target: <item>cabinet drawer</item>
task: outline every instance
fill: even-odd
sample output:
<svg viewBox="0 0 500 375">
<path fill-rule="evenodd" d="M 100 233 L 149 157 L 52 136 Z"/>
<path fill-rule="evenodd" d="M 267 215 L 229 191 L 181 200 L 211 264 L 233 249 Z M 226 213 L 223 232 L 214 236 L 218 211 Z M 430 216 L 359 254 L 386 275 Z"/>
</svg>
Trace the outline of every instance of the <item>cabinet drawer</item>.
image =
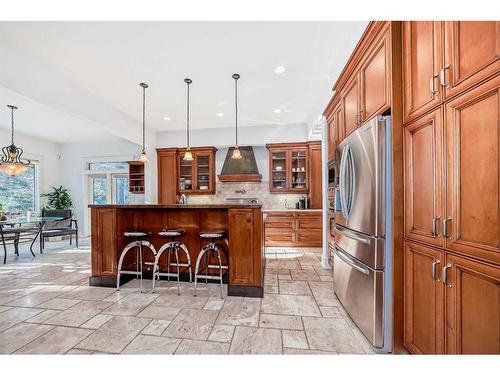
<svg viewBox="0 0 500 375">
<path fill-rule="evenodd" d="M 272 232 L 266 231 L 265 239 L 266 245 L 279 244 L 284 244 L 284 243 L 288 244 L 292 247 L 294 240 L 294 236 L 293 232 L 286 233 L 278 232 Z"/>
<path fill-rule="evenodd" d="M 302 218 L 298 220 L 297 221 L 297 229 L 310 229 L 321 230 L 322 228 L 322 223 L 321 218 Z"/>
<path fill-rule="evenodd" d="M 267 221 L 266 219 L 265 226 L 266 229 L 271 228 L 287 228 L 292 229 L 293 227 L 293 219 L 288 219 L 284 218 L 283 220 L 275 220 Z"/>
<path fill-rule="evenodd" d="M 319 246 L 322 244 L 322 231 L 320 230 L 307 230 L 303 231 L 298 231 L 296 234 L 296 241 L 298 245 L 302 245 Z"/>
</svg>

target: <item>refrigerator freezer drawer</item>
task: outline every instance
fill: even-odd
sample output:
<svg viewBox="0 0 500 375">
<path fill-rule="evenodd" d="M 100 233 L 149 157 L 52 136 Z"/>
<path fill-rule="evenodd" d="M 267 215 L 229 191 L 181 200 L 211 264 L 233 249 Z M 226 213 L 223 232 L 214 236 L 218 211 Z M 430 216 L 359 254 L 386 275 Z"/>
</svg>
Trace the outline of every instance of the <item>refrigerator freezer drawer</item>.
<svg viewBox="0 0 500 375">
<path fill-rule="evenodd" d="M 334 235 L 335 243 L 346 252 L 353 257 L 370 267 L 377 270 L 384 270 L 384 253 L 385 239 L 370 236 L 350 230 L 339 225 L 335 225 L 334 230 Z"/>
<path fill-rule="evenodd" d="M 334 256 L 334 290 L 341 303 L 352 319 L 359 328 L 374 347 L 382 348 L 384 344 L 383 309 L 384 272 L 371 269 L 346 253 L 335 243 Z"/>
</svg>

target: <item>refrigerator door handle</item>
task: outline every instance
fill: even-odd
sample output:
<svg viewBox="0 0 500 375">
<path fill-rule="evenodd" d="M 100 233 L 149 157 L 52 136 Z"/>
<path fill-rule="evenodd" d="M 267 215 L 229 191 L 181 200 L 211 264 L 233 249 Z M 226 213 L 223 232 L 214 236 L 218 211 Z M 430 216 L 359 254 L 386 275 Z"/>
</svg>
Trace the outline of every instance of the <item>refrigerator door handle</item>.
<svg viewBox="0 0 500 375">
<path fill-rule="evenodd" d="M 335 232 L 339 234 L 352 239 L 363 243 L 367 245 L 369 245 L 372 243 L 367 239 L 362 237 L 352 232 L 341 228 L 337 226 L 335 226 L 334 231 Z"/>
<path fill-rule="evenodd" d="M 349 216 L 352 211 L 353 206 L 354 202 L 356 178 L 355 172 L 354 159 L 353 153 L 350 147 L 349 146 L 347 157 L 348 157 L 349 171 L 350 182 L 349 185 L 349 193 L 348 214 Z"/>
<path fill-rule="evenodd" d="M 340 160 L 339 187 L 340 203 L 341 207 L 341 211 L 345 218 L 347 219 L 347 215 L 345 210 L 346 208 L 345 195 L 344 197 L 345 187 L 345 169 L 346 157 L 345 157 L 348 145 L 342 149 L 341 162 Z"/>
<path fill-rule="evenodd" d="M 363 267 L 356 264 L 350 259 L 346 256 L 343 255 L 343 251 L 335 244 L 334 251 L 338 258 L 353 268 L 362 273 L 366 275 L 370 274 L 369 270 Z"/>
</svg>

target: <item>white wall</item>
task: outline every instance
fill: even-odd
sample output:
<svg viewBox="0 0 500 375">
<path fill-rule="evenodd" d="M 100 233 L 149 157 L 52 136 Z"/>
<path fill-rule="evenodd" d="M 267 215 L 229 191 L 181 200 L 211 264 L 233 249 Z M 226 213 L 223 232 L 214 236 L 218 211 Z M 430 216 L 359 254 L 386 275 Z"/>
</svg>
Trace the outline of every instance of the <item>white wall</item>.
<svg viewBox="0 0 500 375">
<path fill-rule="evenodd" d="M 27 158 L 38 162 L 38 171 L 39 175 L 38 182 L 38 189 L 40 194 L 49 192 L 51 186 L 57 186 L 60 181 L 59 158 L 60 148 L 59 144 L 15 132 L 15 144 L 24 150 L 23 156 Z M 10 130 L 1 128 L 0 131 L 0 148 L 10 144 L 11 140 L 11 135 Z"/>
</svg>

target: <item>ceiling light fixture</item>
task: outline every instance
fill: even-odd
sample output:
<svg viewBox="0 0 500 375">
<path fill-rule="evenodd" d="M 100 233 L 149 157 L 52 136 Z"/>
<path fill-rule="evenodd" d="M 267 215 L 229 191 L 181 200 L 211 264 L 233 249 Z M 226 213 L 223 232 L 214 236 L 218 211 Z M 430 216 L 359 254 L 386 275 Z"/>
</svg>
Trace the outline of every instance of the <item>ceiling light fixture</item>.
<svg viewBox="0 0 500 375">
<path fill-rule="evenodd" d="M 3 155 L 0 159 L 0 171 L 7 175 L 12 176 L 18 176 L 26 172 L 31 162 L 30 160 L 24 161 L 21 158 L 23 153 L 23 149 L 19 148 L 14 145 L 14 110 L 18 108 L 13 105 L 6 105 L 11 111 L 11 145 L 3 147 L 2 150 Z"/>
<path fill-rule="evenodd" d="M 139 158 L 140 161 L 144 163 L 148 161 L 148 157 L 146 152 L 145 143 L 145 135 L 146 131 L 145 118 L 145 99 L 146 95 L 145 92 L 147 87 L 149 86 L 145 83 L 141 83 L 139 84 L 142 89 L 143 93 L 142 98 L 142 149 L 141 154 Z"/>
<path fill-rule="evenodd" d="M 278 114 L 282 112 L 282 109 L 278 108 L 277 108 L 272 111 L 277 114 Z"/>
<path fill-rule="evenodd" d="M 183 160 L 188 161 L 193 161 L 193 156 L 190 150 L 190 131 L 189 127 L 190 119 L 190 84 L 192 83 L 192 79 L 187 78 L 183 79 L 187 86 L 187 106 L 186 125 L 187 147 L 186 151 L 184 155 Z"/>
<path fill-rule="evenodd" d="M 234 159 L 241 159 L 242 157 L 241 153 L 239 149 L 238 140 L 238 80 L 240 77 L 240 75 L 236 73 L 231 76 L 234 80 L 235 84 L 235 147 L 232 154 L 231 158 Z"/>
<path fill-rule="evenodd" d="M 170 121 L 171 120 L 170 117 L 166 116 L 162 118 L 166 121 Z"/>
<path fill-rule="evenodd" d="M 284 73 L 285 73 L 286 69 L 284 66 L 280 65 L 279 65 L 275 67 L 274 72 L 275 74 L 280 75 Z"/>
<path fill-rule="evenodd" d="M 220 112 L 219 112 L 215 114 L 217 115 L 215 116 L 220 117 L 224 117 L 224 113 Z"/>
</svg>

